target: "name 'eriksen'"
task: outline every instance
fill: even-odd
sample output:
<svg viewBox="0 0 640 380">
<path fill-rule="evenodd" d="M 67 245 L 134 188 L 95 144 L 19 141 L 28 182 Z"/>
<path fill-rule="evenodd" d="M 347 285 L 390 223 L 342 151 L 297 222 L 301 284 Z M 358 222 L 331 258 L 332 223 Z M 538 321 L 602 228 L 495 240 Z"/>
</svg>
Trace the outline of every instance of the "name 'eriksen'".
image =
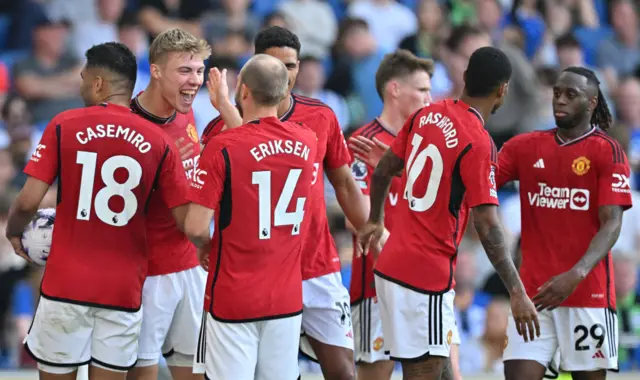
<svg viewBox="0 0 640 380">
<path fill-rule="evenodd" d="M 79 142 L 84 145 L 94 139 L 101 138 L 117 138 L 125 140 L 133 145 L 143 154 L 149 152 L 151 148 L 151 144 L 145 141 L 144 136 L 129 127 L 116 126 L 112 124 L 105 125 L 98 125 L 93 128 L 91 127 L 87 127 L 86 131 L 80 131 L 76 133 L 76 137 Z"/>
<path fill-rule="evenodd" d="M 300 157 L 307 161 L 309 156 L 310 150 L 308 146 L 299 141 L 283 140 L 271 140 L 265 143 L 261 143 L 250 149 L 250 152 L 257 162 L 258 162 L 267 157 L 272 155 L 283 154 L 292 154 Z"/>
<path fill-rule="evenodd" d="M 427 124 L 433 124 L 440 128 L 444 136 L 447 148 L 453 148 L 458 145 L 457 132 L 452 121 L 446 116 L 444 116 L 440 113 L 436 112 L 431 112 L 426 116 L 421 116 L 420 121 L 419 127 L 421 128 Z"/>
</svg>

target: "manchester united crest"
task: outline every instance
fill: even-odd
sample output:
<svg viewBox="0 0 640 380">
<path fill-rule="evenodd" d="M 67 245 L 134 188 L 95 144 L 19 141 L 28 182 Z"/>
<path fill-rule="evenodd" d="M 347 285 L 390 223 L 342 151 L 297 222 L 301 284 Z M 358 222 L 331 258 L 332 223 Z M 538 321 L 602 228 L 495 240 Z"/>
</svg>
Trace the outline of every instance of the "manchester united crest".
<svg viewBox="0 0 640 380">
<path fill-rule="evenodd" d="M 586 157 L 582 156 L 577 158 L 573 161 L 572 167 L 573 171 L 576 175 L 581 176 L 585 174 L 589 171 L 590 167 L 590 161 Z"/>
<path fill-rule="evenodd" d="M 194 143 L 198 143 L 199 141 L 197 131 L 194 125 L 189 123 L 186 129 L 189 136 L 193 141 Z"/>
<path fill-rule="evenodd" d="M 379 338 L 376 338 L 373 344 L 373 347 L 376 352 L 381 350 L 384 344 L 384 341 L 382 337 L 377 337 Z"/>
<path fill-rule="evenodd" d="M 452 330 L 449 330 L 447 334 L 447 344 L 450 345 L 451 345 L 452 339 Z"/>
</svg>

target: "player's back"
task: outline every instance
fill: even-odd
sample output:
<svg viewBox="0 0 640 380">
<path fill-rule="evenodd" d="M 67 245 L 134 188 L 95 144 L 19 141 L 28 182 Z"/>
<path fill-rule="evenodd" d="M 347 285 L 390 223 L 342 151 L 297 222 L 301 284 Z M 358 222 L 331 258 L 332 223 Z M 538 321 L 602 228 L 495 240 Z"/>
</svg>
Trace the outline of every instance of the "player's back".
<svg viewBox="0 0 640 380">
<path fill-rule="evenodd" d="M 485 203 L 497 203 L 497 194 L 494 187 L 488 186 L 493 180 L 494 169 L 490 162 L 495 162 L 495 145 L 483 127 L 483 119 L 477 111 L 458 100 L 446 100 L 430 104 L 415 113 L 407 122 L 391 147 L 392 151 L 405 161 L 401 187 L 404 193 L 393 218 L 403 221 L 403 228 L 394 229 L 376 265 L 376 274 L 424 291 L 435 292 L 447 291 L 454 285 L 453 274 L 458 246 L 466 227 L 470 207 Z M 432 268 L 426 277 L 424 270 L 426 266 Z M 485 182 L 481 189 L 474 184 Z"/>
<path fill-rule="evenodd" d="M 59 168 L 57 213 L 53 241 L 42 288 L 44 294 L 51 297 L 135 310 L 139 308 L 141 287 L 146 274 L 147 258 L 145 215 L 147 202 L 165 159 L 170 151 L 167 138 L 150 123 L 135 115 L 126 107 L 109 104 L 64 112 L 54 118 L 57 146 L 42 148 L 57 150 Z"/>
<path fill-rule="evenodd" d="M 221 154 L 224 168 L 224 181 L 219 210 L 215 211 L 217 220 L 210 263 L 216 263 L 214 276 L 209 276 L 207 289 L 212 289 L 213 315 L 219 319 L 240 320 L 280 316 L 300 312 L 302 307 L 301 249 L 308 230 L 309 221 L 307 215 L 317 147 L 316 136 L 311 130 L 300 124 L 280 121 L 274 117 L 258 120 L 224 132 L 206 146 L 203 160 L 210 155 L 206 151 L 213 148 L 215 154 Z"/>
</svg>

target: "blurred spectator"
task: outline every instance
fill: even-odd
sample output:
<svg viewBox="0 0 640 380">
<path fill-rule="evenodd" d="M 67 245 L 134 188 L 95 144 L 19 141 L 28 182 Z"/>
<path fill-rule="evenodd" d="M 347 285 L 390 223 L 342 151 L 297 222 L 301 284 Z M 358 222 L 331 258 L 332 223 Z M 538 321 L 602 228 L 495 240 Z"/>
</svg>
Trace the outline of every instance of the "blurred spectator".
<svg viewBox="0 0 640 380">
<path fill-rule="evenodd" d="M 374 38 L 378 45 L 385 53 L 394 50 L 405 37 L 415 34 L 418 30 L 417 15 L 404 5 L 399 3 L 394 0 L 355 0 L 349 5 L 347 13 L 349 17 L 362 19 L 366 21 Z"/>
<path fill-rule="evenodd" d="M 330 50 L 337 36 L 337 21 L 332 9 L 325 1 L 315 0 L 286 0 L 282 2 L 280 10 L 285 18 L 287 24 L 292 31 L 299 37 L 301 44 L 301 55 L 311 56 L 319 59 L 323 59 L 329 56 Z"/>
<path fill-rule="evenodd" d="M 205 83 L 200 89 L 196 95 L 194 100 L 193 107 L 197 130 L 200 135 L 209 122 L 220 114 L 211 104 L 208 90 Z M 229 98 L 235 102 L 235 94 L 237 83 L 237 77 L 241 68 L 236 59 L 228 57 L 220 56 L 218 57 L 210 58 L 205 75 L 205 81 L 208 77 L 208 69 L 214 67 L 218 68 L 221 72 L 223 69 L 227 69 L 226 79 L 230 91 Z"/>
<path fill-rule="evenodd" d="M 276 11 L 271 13 L 266 16 L 265 17 L 262 24 L 262 27 L 265 28 L 273 26 L 278 26 L 289 29 L 289 27 L 284 16 L 281 12 Z"/>
<path fill-rule="evenodd" d="M 628 153 L 628 157 L 630 164 L 636 173 L 640 168 L 640 80 L 635 77 L 628 77 L 621 80 L 616 96 L 619 122 L 624 128 L 628 129 L 629 136 Z"/>
<path fill-rule="evenodd" d="M 611 3 L 611 22 L 613 27 L 614 33 L 611 37 L 603 41 L 598 51 L 598 66 L 603 69 L 608 81 L 610 88 L 615 88 L 619 77 L 623 77 L 632 74 L 640 62 L 640 41 L 638 33 L 638 18 L 634 6 L 631 1 L 625 0 L 613 0 Z"/>
<path fill-rule="evenodd" d="M 399 47 L 408 50 L 418 57 L 438 59 L 437 52 L 442 39 L 444 38 L 443 28 L 445 20 L 443 17 L 443 10 L 438 0 L 420 0 L 417 11 L 418 23 L 418 29 L 416 33 L 403 39 L 400 43 Z"/>
<path fill-rule="evenodd" d="M 507 19 L 507 23 L 522 30 L 524 34 L 524 50 L 525 56 L 529 59 L 533 59 L 544 40 L 544 36 L 546 29 L 546 25 L 538 8 L 538 0 L 515 0 L 510 13 Z"/>
<path fill-rule="evenodd" d="M 556 128 L 555 118 L 553 114 L 552 102 L 553 98 L 553 88 L 558 77 L 558 70 L 552 67 L 544 67 L 537 70 L 537 92 L 538 94 L 537 99 L 536 116 L 537 124 L 536 129 L 541 130 L 546 130 Z"/>
<path fill-rule="evenodd" d="M 489 34 L 494 43 L 500 43 L 502 40 L 503 29 L 502 31 L 503 12 L 502 7 L 498 0 L 476 0 L 476 14 L 478 26 Z"/>
<path fill-rule="evenodd" d="M 242 31 L 232 31 L 227 32 L 223 39 L 215 41 L 212 45 L 213 56 L 221 56 L 230 57 L 236 60 L 241 66 L 245 60 L 249 58 L 253 50 L 253 46 L 247 35 Z"/>
<path fill-rule="evenodd" d="M 139 19 L 144 28 L 148 32 L 150 41 L 158 34 L 165 30 L 175 27 L 180 27 L 199 37 L 203 37 L 203 31 L 200 24 L 201 17 L 204 13 L 213 9 L 211 2 L 208 0 L 137 0 L 139 10 Z"/>
<path fill-rule="evenodd" d="M 204 16 L 202 20 L 202 27 L 205 38 L 213 44 L 217 42 L 225 39 L 230 32 L 240 33 L 245 35 L 249 41 L 253 41 L 261 22 L 256 16 L 249 11 L 249 0 L 221 0 L 222 10 Z"/>
<path fill-rule="evenodd" d="M 309 56 L 304 56 L 300 58 L 299 71 L 296 82 L 295 92 L 305 96 L 318 99 L 329 106 L 335 113 L 341 127 L 344 131 L 349 125 L 349 111 L 348 106 L 344 98 L 330 90 L 323 89 L 325 78 L 324 67 L 319 59 Z"/>
<path fill-rule="evenodd" d="M 619 361 L 621 365 L 621 369 L 630 369 L 634 366 L 640 369 L 640 354 L 637 341 L 640 336 L 640 294 L 636 293 L 636 288 L 638 280 L 638 269 L 637 260 L 622 257 L 621 255 L 616 255 L 614 262 L 615 289 L 616 293 L 618 322 L 620 331 L 620 340 Z M 634 348 L 629 348 L 629 346 L 637 346 Z"/>
<path fill-rule="evenodd" d="M 81 64 L 75 57 L 65 51 L 65 43 L 68 33 L 68 23 L 63 20 L 53 20 L 46 18 L 41 19 L 34 30 L 34 43 L 33 48 L 29 56 L 14 66 L 14 73 L 16 90 L 27 102 L 35 124 L 45 124 L 57 114 L 71 108 L 83 107 L 83 103 L 79 95 Z"/>
<path fill-rule="evenodd" d="M 118 40 L 117 22 L 124 10 L 126 0 L 96 0 L 97 4 L 98 17 L 96 20 L 90 19 L 80 20 L 72 25 L 71 32 L 71 44 L 75 54 L 79 59 L 84 60 L 86 51 L 94 45 L 106 42 Z"/>
<path fill-rule="evenodd" d="M 15 188 L 21 188 L 26 178 L 25 174 L 22 171 L 27 160 L 40 139 L 40 132 L 35 130 L 31 123 L 31 118 L 25 100 L 18 96 L 12 95 L 7 100 L 2 109 L 2 113 L 6 134 L 2 145 L 4 145 L 11 156 L 11 161 L 16 169 L 14 177 L 11 186 Z"/>
<path fill-rule="evenodd" d="M 13 163 L 11 154 L 9 150 L 2 148 L 4 149 L 0 149 L 0 194 L 3 194 L 5 196 L 15 193 L 15 189 L 13 188 L 12 183 L 15 177 L 17 171 Z"/>
<path fill-rule="evenodd" d="M 462 374 L 470 374 L 489 373 L 495 375 L 501 375 L 503 371 L 502 355 L 507 341 L 506 331 L 510 309 L 509 303 L 503 299 L 498 298 L 492 301 L 488 306 L 486 310 L 486 318 L 484 322 L 484 330 L 481 337 L 462 343 L 460 349 L 460 366 Z"/>
<path fill-rule="evenodd" d="M 455 297 L 454 301 L 456 322 L 460 335 L 462 347 L 469 341 L 482 336 L 486 313 L 485 309 L 490 301 L 490 296 L 476 290 L 476 280 L 478 276 L 476 269 L 474 254 L 466 251 L 460 251 L 457 257 L 457 262 L 455 272 Z"/>
<path fill-rule="evenodd" d="M 131 12 L 125 12 L 118 22 L 118 40 L 129 48 L 136 55 L 138 67 L 137 68 L 137 78 L 133 93 L 135 96 L 146 88 L 150 80 L 150 66 L 148 58 L 148 49 L 149 45 L 147 40 L 145 31 L 138 22 L 135 14 Z"/>
</svg>

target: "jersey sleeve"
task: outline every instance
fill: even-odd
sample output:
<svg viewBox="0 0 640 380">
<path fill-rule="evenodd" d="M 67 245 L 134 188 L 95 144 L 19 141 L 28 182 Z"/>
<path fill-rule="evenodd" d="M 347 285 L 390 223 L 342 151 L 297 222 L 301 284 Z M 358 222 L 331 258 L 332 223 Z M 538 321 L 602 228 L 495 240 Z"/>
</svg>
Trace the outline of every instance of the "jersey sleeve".
<svg viewBox="0 0 640 380">
<path fill-rule="evenodd" d="M 351 163 L 352 159 L 351 155 L 348 149 L 346 141 L 337 119 L 333 111 L 329 111 L 327 116 L 329 127 L 329 129 L 326 154 L 324 163 L 327 169 L 335 169 L 344 165 L 348 165 Z"/>
<path fill-rule="evenodd" d="M 460 173 L 466 192 L 466 201 L 471 208 L 485 204 L 489 204 L 498 205 L 498 201 L 495 176 L 496 172 L 496 165 L 493 148 L 493 144 L 488 139 L 491 138 L 487 136 L 487 142 L 481 141 L 477 141 L 472 144 L 468 152 L 462 158 L 460 164 Z"/>
<path fill-rule="evenodd" d="M 405 161 L 406 149 L 408 142 L 408 138 L 410 134 L 413 127 L 413 124 L 420 110 L 418 110 L 407 119 L 407 120 L 393 142 L 390 147 L 391 151 L 397 156 Z"/>
<path fill-rule="evenodd" d="M 517 145 L 515 140 L 510 140 L 504 144 L 498 154 L 498 165 L 496 177 L 496 184 L 497 188 L 500 188 L 508 182 L 518 179 L 517 150 Z"/>
<path fill-rule="evenodd" d="M 219 115 L 210 122 L 203 131 L 201 138 L 201 144 L 205 145 L 215 136 L 222 132 L 225 125 L 223 119 L 221 115 Z"/>
<path fill-rule="evenodd" d="M 59 143 L 57 133 L 57 128 L 58 121 L 55 117 L 50 122 L 45 129 L 40 141 L 25 168 L 23 173 L 40 180 L 50 185 L 53 183 L 58 173 L 59 164 L 58 147 Z"/>
<path fill-rule="evenodd" d="M 187 198 L 190 190 L 188 181 L 177 149 L 175 144 L 168 143 L 166 156 L 162 162 L 159 174 L 157 190 L 159 191 L 164 202 L 170 209 L 188 203 Z"/>
<path fill-rule="evenodd" d="M 632 199 L 630 181 L 630 169 L 626 155 L 620 146 L 616 143 L 614 143 L 611 150 L 607 149 L 603 151 L 599 158 L 600 162 L 598 173 L 598 202 L 599 206 L 614 205 L 622 206 L 625 210 L 632 206 Z"/>
<path fill-rule="evenodd" d="M 201 156 L 199 164 L 199 173 L 191 184 L 191 190 L 189 193 L 188 199 L 193 202 L 211 209 L 216 209 L 220 202 L 224 186 L 226 167 L 223 151 L 223 146 L 216 140 L 212 140 L 212 142 L 205 147 Z"/>
<path fill-rule="evenodd" d="M 364 195 L 370 195 L 370 191 L 371 175 L 373 172 L 374 168 L 356 159 L 355 158 L 351 165 L 351 169 L 352 175 L 354 179 L 358 185 Z"/>
</svg>

